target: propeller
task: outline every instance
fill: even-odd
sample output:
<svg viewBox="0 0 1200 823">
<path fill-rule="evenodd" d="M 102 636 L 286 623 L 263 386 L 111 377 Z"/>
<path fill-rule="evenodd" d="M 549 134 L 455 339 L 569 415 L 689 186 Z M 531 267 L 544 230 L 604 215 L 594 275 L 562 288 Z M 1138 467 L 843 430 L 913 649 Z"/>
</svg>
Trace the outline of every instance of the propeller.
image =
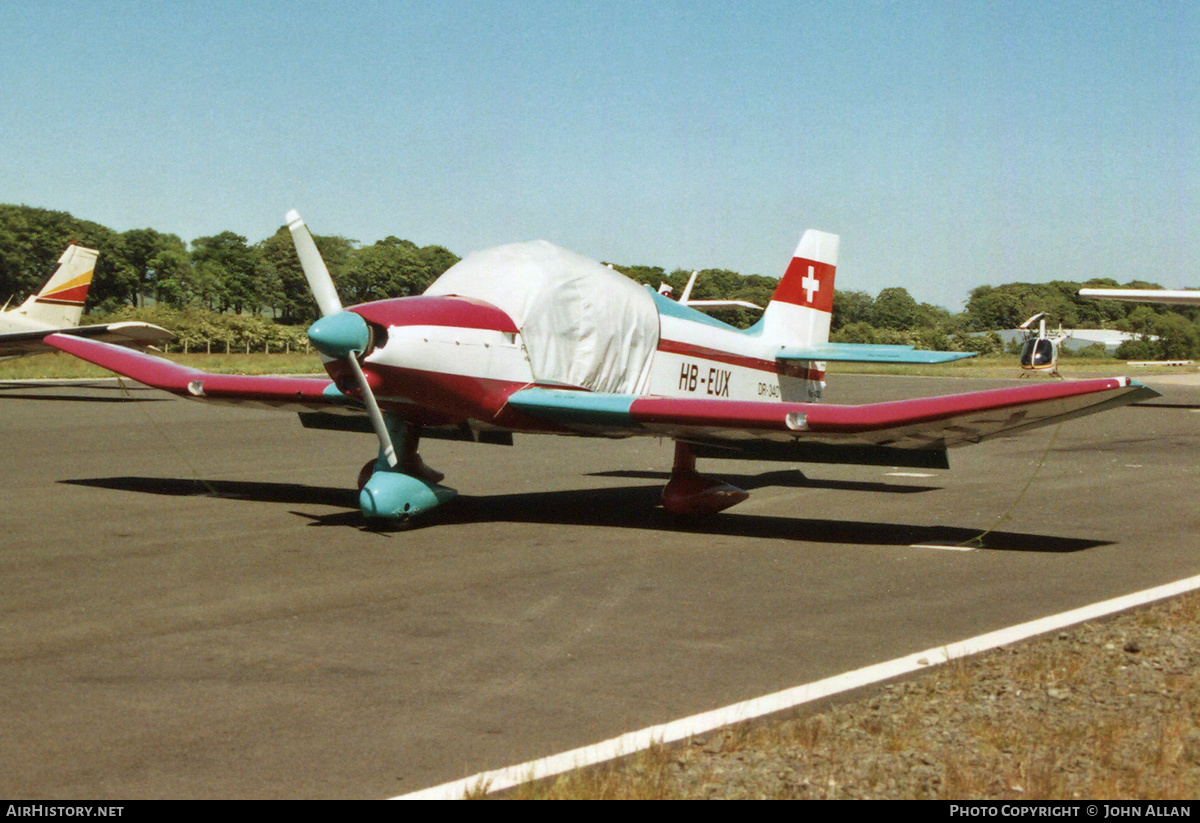
<svg viewBox="0 0 1200 823">
<path fill-rule="evenodd" d="M 379 441 L 381 450 L 389 466 L 395 468 L 399 463 L 386 422 L 358 359 L 369 348 L 371 337 L 370 327 L 360 315 L 344 310 L 328 270 L 305 223 L 296 210 L 290 210 L 285 217 L 303 270 L 322 317 L 309 327 L 308 336 L 314 347 L 323 354 L 336 360 L 345 360 L 359 385 L 368 416 Z"/>
</svg>

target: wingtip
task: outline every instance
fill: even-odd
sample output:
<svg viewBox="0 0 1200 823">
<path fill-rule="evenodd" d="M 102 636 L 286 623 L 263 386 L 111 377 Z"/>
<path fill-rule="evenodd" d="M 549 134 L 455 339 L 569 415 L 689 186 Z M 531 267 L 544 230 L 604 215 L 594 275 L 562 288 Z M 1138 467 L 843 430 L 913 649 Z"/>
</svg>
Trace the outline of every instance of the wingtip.
<svg viewBox="0 0 1200 823">
<path fill-rule="evenodd" d="M 303 221 L 296 209 L 291 209 L 286 213 L 285 220 L 286 224 L 291 228 L 297 225 L 303 225 Z"/>
</svg>

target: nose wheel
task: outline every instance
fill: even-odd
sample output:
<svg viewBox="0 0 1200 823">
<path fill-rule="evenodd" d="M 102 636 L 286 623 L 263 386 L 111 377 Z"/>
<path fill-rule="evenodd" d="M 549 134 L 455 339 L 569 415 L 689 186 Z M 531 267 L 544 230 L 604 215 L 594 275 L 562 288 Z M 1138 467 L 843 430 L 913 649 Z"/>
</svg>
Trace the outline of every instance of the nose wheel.
<svg viewBox="0 0 1200 823">
<path fill-rule="evenodd" d="M 401 456 L 395 467 L 390 466 L 382 447 L 378 457 L 363 466 L 358 477 L 360 507 L 370 526 L 398 524 L 429 511 L 457 497 L 456 490 L 439 485 L 445 474 L 426 465 L 418 453 L 419 428 L 396 421 L 391 414 L 385 414 L 392 440 Z"/>
</svg>

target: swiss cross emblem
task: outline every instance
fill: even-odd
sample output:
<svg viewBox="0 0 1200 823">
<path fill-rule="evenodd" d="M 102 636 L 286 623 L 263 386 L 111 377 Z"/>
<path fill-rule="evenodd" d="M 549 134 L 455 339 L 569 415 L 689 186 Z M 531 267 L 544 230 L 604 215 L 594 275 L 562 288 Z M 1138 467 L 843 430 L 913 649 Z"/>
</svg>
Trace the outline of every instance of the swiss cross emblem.
<svg viewBox="0 0 1200 823">
<path fill-rule="evenodd" d="M 820 285 L 819 281 L 814 277 L 814 267 L 809 265 L 807 275 L 801 281 L 801 286 L 806 292 L 806 302 L 812 303 L 814 293 L 819 292 Z"/>
</svg>

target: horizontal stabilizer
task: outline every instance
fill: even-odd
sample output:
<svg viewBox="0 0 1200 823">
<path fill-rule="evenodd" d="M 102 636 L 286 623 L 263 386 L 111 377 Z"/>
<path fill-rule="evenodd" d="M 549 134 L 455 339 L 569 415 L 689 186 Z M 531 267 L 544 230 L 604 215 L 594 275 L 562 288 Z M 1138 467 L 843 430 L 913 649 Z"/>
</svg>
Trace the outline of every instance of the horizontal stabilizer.
<svg viewBox="0 0 1200 823">
<path fill-rule="evenodd" d="M 741 308 L 762 311 L 763 307 L 749 301 L 743 300 L 731 300 L 690 300 L 685 303 L 680 301 L 682 305 L 704 311 L 731 308 Z"/>
<path fill-rule="evenodd" d="M 777 353 L 776 359 L 783 362 L 800 361 L 819 361 L 912 364 L 934 364 L 954 361 L 975 356 L 975 352 L 956 352 L 917 350 L 913 346 L 845 343 L 823 343 L 818 345 L 784 348 Z"/>
<path fill-rule="evenodd" d="M 124 346 L 145 347 L 157 345 L 173 339 L 174 335 L 165 329 L 152 324 L 134 321 L 121 322 L 55 329 L 44 329 L 16 332 L 0 333 L 0 357 L 11 357 L 52 352 L 56 348 L 43 341 L 50 334 L 72 335 Z"/>
</svg>

